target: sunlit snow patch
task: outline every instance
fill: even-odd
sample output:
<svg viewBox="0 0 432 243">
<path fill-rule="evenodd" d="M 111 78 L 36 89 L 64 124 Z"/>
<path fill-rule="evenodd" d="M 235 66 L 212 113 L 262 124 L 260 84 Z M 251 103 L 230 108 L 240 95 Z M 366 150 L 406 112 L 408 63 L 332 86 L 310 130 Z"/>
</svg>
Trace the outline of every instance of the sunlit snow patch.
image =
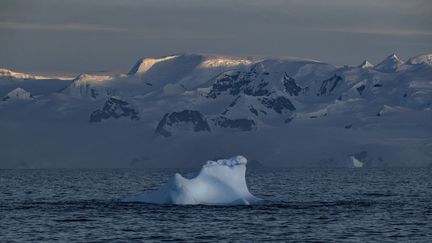
<svg viewBox="0 0 432 243">
<path fill-rule="evenodd" d="M 247 159 L 241 155 L 236 157 L 214 161 L 208 161 L 196 175 L 190 178 L 186 178 L 177 173 L 163 186 L 157 190 L 145 192 L 144 194 L 124 199 L 128 202 L 140 202 L 162 204 L 179 204 L 184 205 L 195 204 L 218 205 L 247 205 L 255 203 L 261 200 L 250 193 L 247 187 L 245 177 Z"/>
</svg>

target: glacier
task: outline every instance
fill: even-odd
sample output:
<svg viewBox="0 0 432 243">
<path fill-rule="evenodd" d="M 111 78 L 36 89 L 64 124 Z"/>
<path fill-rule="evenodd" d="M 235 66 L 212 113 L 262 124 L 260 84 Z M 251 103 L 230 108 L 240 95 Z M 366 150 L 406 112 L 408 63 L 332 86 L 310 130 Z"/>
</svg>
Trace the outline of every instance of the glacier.
<svg viewBox="0 0 432 243">
<path fill-rule="evenodd" d="M 164 185 L 157 190 L 145 192 L 144 194 L 127 198 L 123 201 L 130 202 L 139 202 L 159 204 L 167 204 L 190 205 L 202 204 L 207 205 L 248 205 L 256 203 L 262 200 L 252 195 L 248 189 L 245 178 L 247 159 L 242 156 L 236 156 L 229 159 L 222 159 L 215 161 L 208 161 L 198 173 L 184 177 L 177 173 Z"/>
</svg>

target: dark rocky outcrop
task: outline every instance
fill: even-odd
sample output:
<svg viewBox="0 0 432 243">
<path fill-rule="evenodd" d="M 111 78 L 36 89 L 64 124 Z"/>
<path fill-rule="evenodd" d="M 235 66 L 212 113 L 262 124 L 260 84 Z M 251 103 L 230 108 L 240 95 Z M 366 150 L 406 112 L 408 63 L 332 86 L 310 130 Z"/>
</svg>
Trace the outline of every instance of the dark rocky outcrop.
<svg viewBox="0 0 432 243">
<path fill-rule="evenodd" d="M 99 109 L 93 112 L 90 116 L 90 122 L 100 122 L 104 120 L 113 119 L 111 118 L 118 119 L 122 117 L 127 117 L 131 119 L 132 120 L 139 120 L 138 111 L 137 111 L 133 108 L 132 108 L 128 102 L 124 101 L 117 97 L 109 97 L 107 101 L 105 103 L 102 109 Z"/>
<path fill-rule="evenodd" d="M 356 88 L 356 89 L 361 96 L 366 87 L 365 85 L 362 85 Z"/>
<path fill-rule="evenodd" d="M 96 99 L 99 94 L 98 93 L 95 89 L 91 88 L 90 90 L 90 94 L 92 98 Z"/>
<path fill-rule="evenodd" d="M 249 111 L 251 112 L 256 116 L 258 116 L 258 112 L 251 104 L 249 107 Z"/>
<path fill-rule="evenodd" d="M 291 115 L 291 116 L 285 119 L 284 122 L 285 123 L 289 123 L 293 121 L 295 117 L 295 115 Z"/>
<path fill-rule="evenodd" d="M 246 72 L 238 71 L 231 71 L 223 74 L 215 81 L 210 90 L 207 97 L 211 98 L 215 98 L 224 93 L 234 96 L 236 96 L 242 93 L 246 95 L 255 96 L 269 96 L 272 92 L 268 89 L 269 82 L 264 78 L 270 74 L 267 72 L 263 72 L 259 69 L 258 65 L 254 65 L 250 70 Z"/>
<path fill-rule="evenodd" d="M 279 96 L 275 98 L 268 97 L 264 97 L 260 99 L 260 102 L 267 108 L 272 109 L 276 112 L 280 114 L 281 114 L 286 110 L 292 111 L 296 110 L 296 109 L 289 99 L 283 96 Z"/>
<path fill-rule="evenodd" d="M 245 118 L 235 119 L 230 119 L 226 117 L 222 116 L 216 118 L 214 118 L 213 121 L 216 127 L 217 126 L 223 128 L 227 128 L 236 129 L 242 131 L 247 131 L 256 130 L 256 124 L 254 120 Z"/>
<path fill-rule="evenodd" d="M 163 117 L 158 124 L 155 132 L 159 135 L 166 137 L 172 136 L 172 130 L 175 125 L 183 123 L 184 124 L 190 124 L 192 127 L 194 132 L 203 132 L 201 131 L 209 132 L 211 131 L 206 119 L 205 116 L 198 111 L 190 110 L 185 110 L 178 112 L 166 113 Z"/>
<path fill-rule="evenodd" d="M 283 86 L 284 84 L 285 92 L 286 92 L 292 96 L 298 96 L 302 89 L 302 88 L 297 85 L 294 78 L 290 77 L 289 75 L 285 73 L 285 75 L 282 80 Z"/>
<path fill-rule="evenodd" d="M 328 79 L 323 81 L 320 88 L 318 94 L 317 92 L 317 96 L 327 96 L 331 95 L 336 88 L 343 80 L 344 79 L 340 76 L 335 74 L 334 76 Z"/>
</svg>

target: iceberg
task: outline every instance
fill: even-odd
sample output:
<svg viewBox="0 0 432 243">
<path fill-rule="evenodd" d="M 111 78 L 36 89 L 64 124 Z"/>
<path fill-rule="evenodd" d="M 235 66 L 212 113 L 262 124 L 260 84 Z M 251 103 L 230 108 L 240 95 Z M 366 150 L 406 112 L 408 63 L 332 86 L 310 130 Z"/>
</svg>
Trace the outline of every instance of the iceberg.
<svg viewBox="0 0 432 243">
<path fill-rule="evenodd" d="M 202 204 L 207 205 L 248 205 L 256 203 L 261 200 L 250 193 L 247 187 L 245 177 L 247 159 L 242 156 L 236 156 L 229 159 L 223 159 L 215 161 L 208 161 L 198 173 L 184 177 L 177 173 L 164 185 L 157 190 L 152 191 L 148 191 L 141 195 L 133 196 L 125 199 L 126 202 L 139 202 L 159 204 L 167 204 L 190 205 Z"/>
<path fill-rule="evenodd" d="M 349 158 L 352 164 L 352 167 L 355 168 L 362 168 L 364 164 L 364 163 L 353 156 L 349 156 L 351 157 Z"/>
</svg>

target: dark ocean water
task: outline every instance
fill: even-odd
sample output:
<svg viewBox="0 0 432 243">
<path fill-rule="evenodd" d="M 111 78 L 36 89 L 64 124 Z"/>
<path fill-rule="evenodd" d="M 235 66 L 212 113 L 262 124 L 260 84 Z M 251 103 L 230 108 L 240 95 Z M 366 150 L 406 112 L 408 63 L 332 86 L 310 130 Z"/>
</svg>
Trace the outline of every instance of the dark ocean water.
<svg viewBox="0 0 432 243">
<path fill-rule="evenodd" d="M 140 241 L 171 241 L 204 242 L 227 241 L 242 242 L 283 241 L 316 241 L 333 242 L 337 241 L 360 242 L 370 241 L 421 242 L 432 242 L 432 168 L 400 168 L 384 169 L 283 169 L 259 171 L 249 170 L 247 176 L 249 188 L 253 194 L 268 200 L 266 204 L 247 206 L 192 206 L 154 205 L 135 203 L 123 203 L 118 200 L 125 196 L 138 194 L 145 190 L 155 188 L 172 176 L 176 170 L 54 170 L 0 170 L 0 242 L 17 241 L 45 242 L 54 241 L 72 242 L 77 241 L 117 241 L 121 242 Z"/>
</svg>

